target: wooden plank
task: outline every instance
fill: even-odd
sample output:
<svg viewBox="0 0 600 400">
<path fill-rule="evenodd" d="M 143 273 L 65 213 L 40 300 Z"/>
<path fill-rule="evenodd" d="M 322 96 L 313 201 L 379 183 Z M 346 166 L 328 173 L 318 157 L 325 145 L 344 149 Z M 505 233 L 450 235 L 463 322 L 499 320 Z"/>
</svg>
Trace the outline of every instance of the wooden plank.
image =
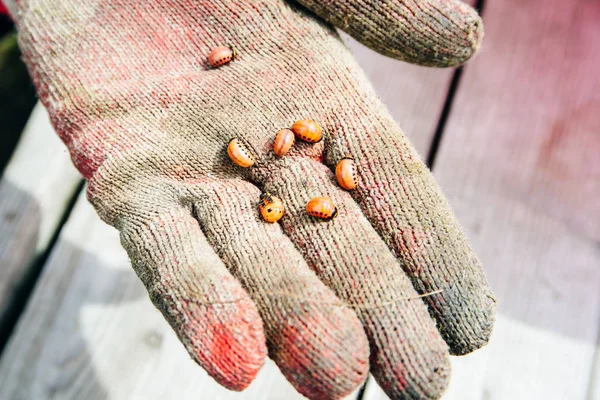
<svg viewBox="0 0 600 400">
<path fill-rule="evenodd" d="M 450 200 L 482 260 L 492 287 L 499 298 L 499 315 L 494 334 L 488 347 L 472 355 L 454 360 L 454 375 L 445 399 L 587 399 L 598 396 L 591 381 L 598 378 L 598 366 L 593 368 L 600 318 L 600 202 L 600 75 L 598 71 L 600 58 L 600 3 L 581 0 L 566 2 L 487 0 L 485 11 L 486 38 L 482 54 L 465 70 L 442 141 L 434 172 Z M 372 400 L 386 398 L 376 385 L 369 385 L 365 399 Z"/>
<path fill-rule="evenodd" d="M 590 385 L 588 393 L 588 396 L 586 400 L 600 400 L 600 340 L 598 340 L 596 350 L 593 367 L 590 376 Z"/>
<path fill-rule="evenodd" d="M 38 103 L 32 114 L 16 149 L 0 181 L 0 279 L 0 321 L 2 321 L 15 289 L 22 281 L 39 255 L 45 252 L 69 201 L 72 197 L 81 179 L 70 161 L 66 148 L 60 141 L 51 126 L 45 109 Z"/>
</svg>

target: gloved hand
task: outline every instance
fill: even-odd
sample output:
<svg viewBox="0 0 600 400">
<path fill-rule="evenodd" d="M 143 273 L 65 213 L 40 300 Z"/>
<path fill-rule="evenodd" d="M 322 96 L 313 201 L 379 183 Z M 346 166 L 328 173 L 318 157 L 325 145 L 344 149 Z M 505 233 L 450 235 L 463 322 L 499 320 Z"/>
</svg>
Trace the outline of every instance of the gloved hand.
<svg viewBox="0 0 600 400">
<path fill-rule="evenodd" d="M 314 399 L 338 398 L 358 387 L 370 370 L 391 398 L 439 398 L 449 379 L 448 353 L 465 354 L 485 344 L 492 329 L 495 303 L 477 259 L 431 175 L 382 104 L 333 29 L 300 6 L 280 0 L 161 1 L 93 0 L 20 0 L 17 20 L 23 52 L 41 97 L 76 166 L 88 181 L 88 196 L 103 220 L 117 228 L 137 274 L 147 287 L 151 299 L 171 325 L 193 358 L 221 384 L 237 391 L 248 386 L 268 354 L 299 392 Z M 465 62 L 481 43 L 482 25 L 474 10 L 454 0 L 399 1 L 349 0 L 300 0 L 302 4 L 383 54 L 426 65 L 449 66 Z M 277 131 L 302 118 L 315 119 L 324 129 L 324 140 L 318 144 L 297 143 L 283 159 L 272 154 L 272 142 Z M 268 191 L 284 200 L 288 212 L 277 224 L 263 222 L 256 208 L 261 191 Z M 359 187 L 349 193 L 338 186 L 331 169 L 347 154 L 357 160 Z M 338 218 L 324 222 L 308 216 L 303 207 L 315 196 L 331 196 L 339 212 Z M 226 146 L 233 136 L 245 142 L 257 161 L 252 168 L 241 169 L 227 158 Z M 212 48 L 229 44 L 238 51 L 235 61 L 213 70 L 205 61 Z"/>
</svg>

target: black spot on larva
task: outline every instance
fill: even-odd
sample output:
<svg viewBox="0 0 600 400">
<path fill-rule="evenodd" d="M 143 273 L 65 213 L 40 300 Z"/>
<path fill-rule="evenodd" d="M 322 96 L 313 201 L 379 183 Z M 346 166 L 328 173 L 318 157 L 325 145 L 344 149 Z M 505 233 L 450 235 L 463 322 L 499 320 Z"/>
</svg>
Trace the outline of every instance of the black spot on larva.
<svg viewBox="0 0 600 400">
<path fill-rule="evenodd" d="M 272 209 L 270 208 L 266 211 L 271 212 L 272 212 Z"/>
</svg>

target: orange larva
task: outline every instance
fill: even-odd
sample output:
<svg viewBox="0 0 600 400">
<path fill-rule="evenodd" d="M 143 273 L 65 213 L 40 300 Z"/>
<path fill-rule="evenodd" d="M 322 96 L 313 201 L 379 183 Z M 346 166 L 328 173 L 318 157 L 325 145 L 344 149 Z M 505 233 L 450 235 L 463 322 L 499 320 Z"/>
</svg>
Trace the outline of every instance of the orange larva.
<svg viewBox="0 0 600 400">
<path fill-rule="evenodd" d="M 296 136 L 300 139 L 307 142 L 314 143 L 319 142 L 322 138 L 322 129 L 315 121 L 311 120 L 299 120 L 294 123 L 291 129 Z"/>
<path fill-rule="evenodd" d="M 229 47 L 225 46 L 219 46 L 211 51 L 208 57 L 208 61 L 209 65 L 213 68 L 217 68 L 230 62 L 234 59 L 235 53 L 233 49 Z"/>
<path fill-rule="evenodd" d="M 273 223 L 278 221 L 285 214 L 285 209 L 283 201 L 267 192 L 261 194 L 259 204 L 259 211 L 262 217 L 266 222 Z"/>
<path fill-rule="evenodd" d="M 320 218 L 325 219 L 331 219 L 337 217 L 337 209 L 331 199 L 327 197 L 319 197 L 311 199 L 307 204 L 306 207 L 306 212 L 311 216 Z"/>
<path fill-rule="evenodd" d="M 281 129 L 277 134 L 274 141 L 274 145 L 273 150 L 276 155 L 283 157 L 291 148 L 295 141 L 294 133 L 288 129 Z"/>
<path fill-rule="evenodd" d="M 338 182 L 341 187 L 347 190 L 351 190 L 357 187 L 358 183 L 358 177 L 354 160 L 352 158 L 346 157 L 339 161 L 336 167 L 336 177 Z"/>
<path fill-rule="evenodd" d="M 245 168 L 250 167 L 255 163 L 254 159 L 250 153 L 246 148 L 236 137 L 230 140 L 227 150 L 228 155 L 233 162 L 238 165 Z"/>
</svg>

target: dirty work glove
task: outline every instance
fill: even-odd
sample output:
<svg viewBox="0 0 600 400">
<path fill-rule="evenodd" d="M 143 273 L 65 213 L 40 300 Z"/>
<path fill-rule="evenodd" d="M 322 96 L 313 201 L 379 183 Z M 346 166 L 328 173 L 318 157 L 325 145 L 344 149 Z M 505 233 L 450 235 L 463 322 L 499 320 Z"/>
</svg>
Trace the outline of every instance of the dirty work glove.
<svg viewBox="0 0 600 400">
<path fill-rule="evenodd" d="M 465 354 L 485 344 L 492 328 L 495 302 L 474 254 L 431 175 L 382 104 L 334 30 L 298 4 L 277 0 L 166 1 L 144 2 L 128 0 L 22 0 L 18 2 L 19 41 L 41 97 L 75 164 L 88 181 L 88 196 L 103 220 L 117 228 L 137 274 L 147 287 L 151 299 L 171 325 L 193 358 L 221 384 L 237 391 L 248 386 L 268 354 L 299 392 L 314 399 L 338 398 L 354 390 L 366 377 L 369 369 L 391 398 L 439 398 L 449 379 L 448 353 Z M 476 50 L 482 35 L 481 21 L 472 9 L 456 1 L 301 0 L 304 6 L 376 49 L 394 57 L 427 65 L 444 66 L 462 63 Z M 273 155 L 272 142 L 277 131 L 304 117 L 315 120 L 324 128 L 324 140 L 316 144 L 297 143 L 283 159 Z M 256 207 L 262 189 L 283 199 L 288 212 L 277 224 L 262 221 Z M 338 186 L 331 170 L 344 156 L 352 156 L 358 165 L 359 187 L 349 193 Z M 316 196 L 330 196 L 340 213 L 331 221 L 316 220 L 305 213 L 306 202 Z M 228 160 L 226 146 L 232 137 L 240 138 L 257 161 L 254 167 L 243 169 Z M 238 51 L 235 61 L 214 70 L 207 65 L 207 55 L 218 45 L 231 45 Z"/>
</svg>

